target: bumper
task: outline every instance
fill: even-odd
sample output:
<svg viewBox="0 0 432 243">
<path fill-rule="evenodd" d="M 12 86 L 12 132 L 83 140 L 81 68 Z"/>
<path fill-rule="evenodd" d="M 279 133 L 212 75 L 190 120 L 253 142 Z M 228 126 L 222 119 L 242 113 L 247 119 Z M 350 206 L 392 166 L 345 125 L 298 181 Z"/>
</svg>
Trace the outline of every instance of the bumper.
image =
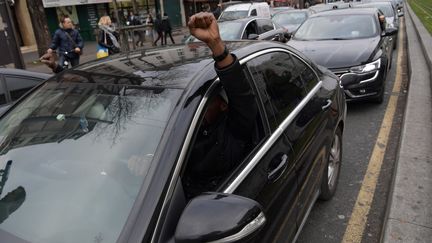
<svg viewBox="0 0 432 243">
<path fill-rule="evenodd" d="M 383 92 L 385 75 L 385 68 L 381 67 L 381 69 L 370 72 L 362 74 L 353 73 L 348 71 L 344 72 L 335 72 L 335 74 L 339 76 L 342 84 L 347 101 L 373 99 L 381 95 L 381 92 Z"/>
</svg>

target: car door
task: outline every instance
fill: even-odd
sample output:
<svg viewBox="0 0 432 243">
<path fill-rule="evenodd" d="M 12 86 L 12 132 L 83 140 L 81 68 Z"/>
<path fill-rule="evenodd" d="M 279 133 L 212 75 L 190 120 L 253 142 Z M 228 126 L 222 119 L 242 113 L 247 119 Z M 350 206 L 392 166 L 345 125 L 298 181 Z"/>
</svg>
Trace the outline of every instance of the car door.
<svg viewBox="0 0 432 243">
<path fill-rule="evenodd" d="M 242 35 L 242 39 L 247 39 L 252 35 L 259 35 L 258 33 L 257 24 L 256 20 L 251 20 L 251 21 L 247 23 L 243 31 Z"/>
<path fill-rule="evenodd" d="M 281 78 L 288 70 L 283 67 L 279 66 L 279 60 L 276 58 L 279 52 L 273 52 L 263 51 L 262 55 L 256 54 L 258 56 L 247 62 L 247 67 L 254 84 L 257 94 L 261 101 L 262 109 L 265 113 L 271 133 L 267 141 L 271 141 L 271 147 L 267 150 L 261 148 L 265 153 L 255 168 L 241 184 L 235 193 L 249 197 L 259 202 L 264 208 L 268 222 L 261 234 L 258 238 L 257 242 L 285 242 L 293 239 L 298 229 L 298 226 L 296 221 L 298 212 L 297 207 L 297 197 L 298 191 L 297 174 L 295 168 L 295 161 L 293 149 L 284 131 L 284 129 L 289 122 L 288 117 L 298 103 L 296 96 L 303 95 L 295 92 L 287 94 L 279 91 L 292 87 L 289 82 L 277 82 L 276 77 L 270 77 L 271 74 L 279 74 Z M 249 188 L 260 188 L 259 194 L 244 193 L 252 190 Z M 272 177 L 273 173 L 278 173 L 277 177 Z M 280 108 L 282 106 L 288 108 L 285 110 Z"/>
<path fill-rule="evenodd" d="M 296 168 L 299 188 L 298 205 L 298 212 L 297 224 L 301 227 L 315 200 L 317 199 L 321 182 L 322 173 L 326 162 L 328 147 L 331 143 L 331 139 L 333 131 L 333 127 L 328 114 L 335 103 L 331 89 L 323 84 L 319 79 L 318 75 L 310 65 L 303 61 L 296 55 L 292 55 L 283 62 L 288 66 L 291 66 L 293 71 L 291 78 L 292 82 L 303 89 L 306 93 L 305 97 L 302 101 L 303 105 L 286 130 L 286 134 L 293 147 L 294 152 L 293 156 L 296 162 Z"/>
</svg>

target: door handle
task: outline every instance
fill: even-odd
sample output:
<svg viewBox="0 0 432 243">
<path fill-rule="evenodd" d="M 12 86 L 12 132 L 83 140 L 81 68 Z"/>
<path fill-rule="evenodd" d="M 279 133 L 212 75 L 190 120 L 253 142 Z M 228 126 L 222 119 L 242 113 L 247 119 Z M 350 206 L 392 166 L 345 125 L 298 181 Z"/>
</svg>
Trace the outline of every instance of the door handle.
<svg viewBox="0 0 432 243">
<path fill-rule="evenodd" d="M 285 154 L 283 154 L 281 158 L 281 160 L 278 166 L 274 169 L 268 173 L 268 180 L 272 181 L 276 181 L 282 175 L 286 168 L 288 163 L 288 156 Z"/>
<path fill-rule="evenodd" d="M 326 102 L 327 102 L 323 107 L 322 105 L 322 110 L 326 110 L 327 109 L 331 106 L 332 102 L 333 101 L 329 99 L 328 98 Z"/>
</svg>

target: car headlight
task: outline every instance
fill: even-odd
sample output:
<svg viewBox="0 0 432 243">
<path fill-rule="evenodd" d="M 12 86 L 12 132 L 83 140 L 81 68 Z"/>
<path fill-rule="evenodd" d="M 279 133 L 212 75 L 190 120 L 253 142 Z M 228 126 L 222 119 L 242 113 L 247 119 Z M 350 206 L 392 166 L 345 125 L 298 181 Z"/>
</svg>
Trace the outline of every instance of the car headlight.
<svg viewBox="0 0 432 243">
<path fill-rule="evenodd" d="M 379 69 L 381 64 L 381 59 L 379 59 L 375 61 L 367 64 L 350 68 L 350 71 L 356 73 L 365 73 L 373 71 Z"/>
</svg>

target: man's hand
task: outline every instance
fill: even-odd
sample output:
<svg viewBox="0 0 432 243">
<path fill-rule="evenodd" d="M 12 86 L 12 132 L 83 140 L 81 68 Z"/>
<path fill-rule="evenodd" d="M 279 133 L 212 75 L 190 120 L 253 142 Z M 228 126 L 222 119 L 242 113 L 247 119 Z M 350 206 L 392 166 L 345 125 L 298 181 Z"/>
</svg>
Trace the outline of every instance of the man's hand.
<svg viewBox="0 0 432 243">
<path fill-rule="evenodd" d="M 81 51 L 81 49 L 77 47 L 74 49 L 75 53 L 79 54 Z"/>
<path fill-rule="evenodd" d="M 214 56 L 219 56 L 224 53 L 225 47 L 224 43 L 221 39 L 218 26 L 217 21 L 212 13 L 205 12 L 201 12 L 190 17 L 188 24 L 189 29 L 191 34 L 201 41 L 205 42 L 210 49 L 211 49 Z M 216 63 L 219 68 L 223 68 L 230 65 L 234 60 L 232 56 L 228 55 L 226 58 Z"/>
<path fill-rule="evenodd" d="M 47 51 L 47 53 L 51 54 L 52 52 L 53 54 L 53 51 L 50 47 Z"/>
<path fill-rule="evenodd" d="M 47 53 L 43 55 L 40 59 L 41 62 L 45 64 L 54 71 L 57 67 L 56 61 L 56 57 L 54 53 L 48 53 L 47 51 Z"/>
<path fill-rule="evenodd" d="M 201 12 L 190 17 L 188 24 L 189 29 L 191 34 L 200 40 L 206 43 L 216 56 L 221 54 L 224 50 L 224 46 L 220 36 L 217 21 L 212 13 L 205 12 Z"/>
</svg>

